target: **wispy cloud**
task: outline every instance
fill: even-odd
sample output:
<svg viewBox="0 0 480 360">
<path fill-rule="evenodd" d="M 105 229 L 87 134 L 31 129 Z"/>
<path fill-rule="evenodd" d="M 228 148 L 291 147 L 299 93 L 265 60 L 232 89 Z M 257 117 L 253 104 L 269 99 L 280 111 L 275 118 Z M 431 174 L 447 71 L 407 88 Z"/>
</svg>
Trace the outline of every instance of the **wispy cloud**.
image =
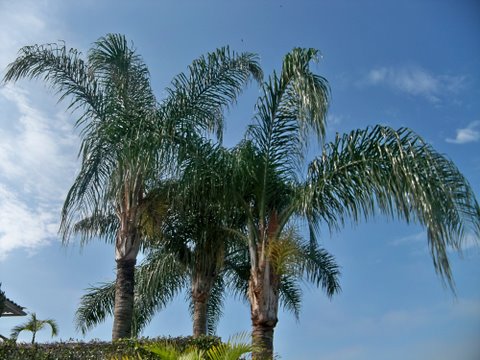
<svg viewBox="0 0 480 360">
<path fill-rule="evenodd" d="M 35 1 L 0 1 L 0 42 L 1 46 L 0 57 L 0 72 L 4 69 L 6 65 L 12 61 L 20 47 L 31 44 L 49 42 L 58 39 L 58 34 L 56 30 L 51 30 L 56 28 L 55 20 L 55 16 L 51 16 L 54 11 L 55 5 L 50 1 L 45 1 L 41 2 Z M 45 11 L 49 11 L 50 15 L 46 14 Z"/>
<path fill-rule="evenodd" d="M 4 215 L 0 219 L 0 259 L 5 258 L 10 251 L 20 248 L 31 250 L 48 243 L 56 236 L 61 203 L 69 184 L 73 179 L 76 162 L 75 150 L 77 142 L 64 116 L 53 113 L 45 114 L 33 105 L 28 99 L 28 94 L 22 90 L 7 86 L 0 90 L 0 104 L 8 104 L 8 122 L 0 121 L 0 213 Z"/>
<path fill-rule="evenodd" d="M 30 252 L 55 240 L 57 235 L 61 203 L 66 192 L 73 179 L 76 165 L 76 151 L 78 142 L 66 115 L 61 107 L 56 107 L 51 95 L 41 91 L 26 91 L 21 84 L 0 86 L 0 214 L 0 260 L 5 259 L 12 250 L 24 249 Z M 37 1 L 8 2 L 8 9 L 5 9 L 5 2 L 0 2 L 0 79 L 7 64 L 14 60 L 19 48 L 26 45 L 55 41 L 60 38 L 59 29 L 51 18 L 55 18 L 54 4 L 43 2 L 41 6 Z M 38 87 L 29 83 L 29 89 L 38 89 Z M 48 7 L 49 15 L 44 12 Z"/>
<path fill-rule="evenodd" d="M 427 233 L 426 231 L 420 231 L 420 232 L 402 237 L 394 239 L 389 242 L 390 245 L 395 246 L 409 247 L 411 251 L 410 255 L 415 256 L 423 255 L 429 253 Z M 480 249 L 480 240 L 473 233 L 469 232 L 461 239 L 460 247 L 461 247 L 460 253 L 464 252 L 472 251 L 470 250 Z M 459 251 L 454 248 L 450 246 L 448 249 L 449 253 L 454 253 Z"/>
<path fill-rule="evenodd" d="M 391 245 L 395 246 L 411 244 L 420 243 L 425 243 L 427 239 L 427 236 L 426 231 L 420 231 L 420 232 L 395 239 L 390 242 Z"/>
<path fill-rule="evenodd" d="M 467 127 L 463 128 L 457 129 L 455 138 L 447 138 L 446 141 L 450 143 L 459 144 L 464 144 L 472 142 L 476 142 L 480 140 L 480 121 L 472 121 Z"/>
<path fill-rule="evenodd" d="M 17 249 L 25 249 L 31 252 L 38 247 L 46 245 L 56 237 L 58 226 L 58 214 L 52 208 L 48 209 L 44 209 L 39 206 L 33 206 L 24 200 L 19 198 L 16 192 L 0 184 L 0 212 L 3 216 L 0 216 L 0 260 L 5 259 L 10 251 Z"/>
<path fill-rule="evenodd" d="M 5 126 L 6 122 L 0 121 L 0 172 L 3 178 L 22 185 L 22 190 L 27 193 L 36 194 L 38 200 L 45 201 L 53 200 L 57 201 L 63 197 L 64 191 L 62 184 L 67 180 L 71 180 L 76 163 L 74 153 L 77 142 L 77 138 L 73 135 L 72 126 L 68 123 L 68 119 L 62 112 L 45 114 L 33 105 L 27 92 L 9 85 L 0 90 L 0 97 L 8 101 L 13 108 L 9 113 L 9 123 L 14 126 Z"/>
<path fill-rule="evenodd" d="M 439 102 L 445 95 L 458 92 L 464 85 L 465 76 L 440 75 L 436 75 L 426 70 L 419 67 L 403 67 L 399 68 L 391 67 L 380 67 L 371 70 L 367 76 L 367 83 L 374 85 L 384 85 L 399 91 L 415 96 L 421 96 L 433 102 Z"/>
</svg>

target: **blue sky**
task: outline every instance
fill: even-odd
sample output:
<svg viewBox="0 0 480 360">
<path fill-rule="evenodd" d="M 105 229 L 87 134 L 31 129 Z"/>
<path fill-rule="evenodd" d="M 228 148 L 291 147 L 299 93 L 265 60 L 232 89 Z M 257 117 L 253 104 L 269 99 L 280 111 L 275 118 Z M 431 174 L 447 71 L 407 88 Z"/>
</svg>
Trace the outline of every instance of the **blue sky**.
<svg viewBox="0 0 480 360">
<path fill-rule="evenodd" d="M 279 68 L 283 55 L 295 46 L 314 47 L 322 51 L 323 57 L 314 69 L 329 80 L 332 90 L 328 132 L 330 140 L 335 134 L 380 123 L 395 127 L 407 126 L 419 133 L 439 151 L 455 161 L 478 195 L 480 190 L 480 4 L 476 1 L 206 1 L 46 1 L 0 0 L 0 77 L 21 46 L 65 40 L 67 45 L 86 51 L 97 38 L 109 32 L 123 33 L 133 42 L 151 70 L 153 88 L 159 98 L 174 75 L 184 70 L 193 59 L 220 46 L 229 45 L 233 50 L 258 52 L 265 74 Z M 275 349 L 282 359 L 403 359 L 474 360 L 480 357 L 480 254 L 477 238 L 468 237 L 463 255 L 451 252 L 457 297 L 444 287 L 434 271 L 423 228 L 378 218 L 366 224 L 348 226 L 337 235 L 322 231 L 321 243 L 335 255 L 342 268 L 342 292 L 329 301 L 321 291 L 305 285 L 302 312 L 298 321 L 291 314 L 282 312 L 275 332 Z M 73 325 L 74 312 L 83 291 L 88 285 L 114 278 L 114 248 L 96 240 L 81 250 L 75 243 L 66 248 L 61 246 L 57 234 L 60 207 L 77 169 L 78 134 L 72 129 L 73 118 L 42 83 L 21 81 L 17 85 L 0 86 L 0 281 L 8 296 L 41 318 L 54 317 L 59 323 L 61 339 L 82 338 Z M 191 327 L 184 296 L 179 296 L 170 307 L 158 315 L 144 332 L 145 336 L 190 334 Z M 252 85 L 227 114 L 225 145 L 233 145 L 238 141 L 251 118 L 258 89 Z M 231 298 L 219 327 L 219 335 L 225 338 L 234 333 L 250 330 L 248 305 Z M 110 321 L 88 333 L 86 339 L 110 339 Z M 5 335 L 25 318 L 1 318 L 0 333 Z M 49 341 L 49 333 L 39 333 L 38 341 Z"/>
</svg>

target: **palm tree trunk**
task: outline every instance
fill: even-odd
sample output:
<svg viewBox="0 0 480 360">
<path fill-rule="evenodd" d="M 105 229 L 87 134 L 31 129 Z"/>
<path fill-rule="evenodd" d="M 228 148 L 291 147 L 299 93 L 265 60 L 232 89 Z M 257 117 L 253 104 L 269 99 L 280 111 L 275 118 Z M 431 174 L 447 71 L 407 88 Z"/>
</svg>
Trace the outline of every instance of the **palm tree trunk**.
<svg viewBox="0 0 480 360">
<path fill-rule="evenodd" d="M 119 219 L 120 225 L 117 233 L 115 255 L 117 266 L 115 290 L 114 313 L 114 319 L 112 331 L 112 340 L 132 337 L 132 322 L 134 302 L 135 272 L 136 259 L 140 248 L 140 234 L 137 228 L 138 221 L 137 217 L 138 211 L 138 205 L 142 197 L 142 193 L 141 189 L 131 190 L 132 187 L 127 179 L 124 185 L 124 197 L 119 203 Z M 136 184 L 141 184 L 141 181 L 137 178 Z"/>
<path fill-rule="evenodd" d="M 194 303 L 193 326 L 193 337 L 196 338 L 207 334 L 207 299 L 200 299 L 196 298 L 198 299 L 194 299 Z"/>
<path fill-rule="evenodd" d="M 112 340 L 131 337 L 131 333 L 134 297 L 134 276 L 136 260 L 134 259 L 117 259 L 117 272 L 115 289 L 114 320 L 112 332 Z"/>
<path fill-rule="evenodd" d="M 252 360 L 268 360 L 273 359 L 273 341 L 274 329 L 278 321 L 277 314 L 278 316 L 279 290 L 279 277 L 275 274 L 268 260 L 264 260 L 263 265 L 256 269 L 252 269 L 249 284 L 249 293 L 251 308 L 252 332 L 252 343 L 253 347 Z"/>
<path fill-rule="evenodd" d="M 192 278 L 192 297 L 194 310 L 193 317 L 193 337 L 196 338 L 203 335 L 207 335 L 207 306 L 214 280 L 214 275 L 208 275 L 201 271 L 197 271 Z"/>
<path fill-rule="evenodd" d="M 252 359 L 265 360 L 273 359 L 273 346 L 274 330 L 274 326 L 266 326 L 259 324 L 254 323 L 252 333 L 253 355 Z"/>
</svg>

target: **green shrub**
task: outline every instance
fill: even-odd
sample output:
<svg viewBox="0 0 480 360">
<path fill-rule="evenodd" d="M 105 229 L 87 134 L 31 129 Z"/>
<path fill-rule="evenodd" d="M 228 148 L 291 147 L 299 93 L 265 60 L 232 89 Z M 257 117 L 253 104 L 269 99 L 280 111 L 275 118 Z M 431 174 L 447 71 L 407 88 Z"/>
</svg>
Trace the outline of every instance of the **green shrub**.
<svg viewBox="0 0 480 360">
<path fill-rule="evenodd" d="M 84 342 L 71 341 L 42 344 L 30 344 L 16 343 L 13 341 L 7 341 L 0 344 L 0 359 L 5 360 L 122 360 L 127 359 L 131 360 L 136 359 L 148 360 L 159 359 L 153 354 L 145 350 L 144 346 L 152 346 L 169 344 L 182 351 L 193 348 L 200 350 L 207 351 L 213 346 L 221 344 L 219 337 L 201 337 L 197 339 L 190 337 L 178 337 L 174 338 L 168 337 L 169 338 L 137 339 L 132 339 L 120 340 L 113 342 L 102 342 L 98 341 Z"/>
</svg>

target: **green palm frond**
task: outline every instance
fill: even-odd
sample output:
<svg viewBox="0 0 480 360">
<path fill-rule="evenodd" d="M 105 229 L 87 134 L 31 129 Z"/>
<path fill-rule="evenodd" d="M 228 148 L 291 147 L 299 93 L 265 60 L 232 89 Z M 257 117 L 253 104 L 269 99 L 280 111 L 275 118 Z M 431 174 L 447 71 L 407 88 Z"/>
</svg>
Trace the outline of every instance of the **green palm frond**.
<svg viewBox="0 0 480 360">
<path fill-rule="evenodd" d="M 250 335 L 246 333 L 241 333 L 230 337 L 227 343 L 223 343 L 219 345 L 216 345 L 209 349 L 206 353 L 205 359 L 212 360 L 237 360 L 241 358 L 252 351 L 252 346 L 249 337 Z"/>
<path fill-rule="evenodd" d="M 164 344 L 159 344 L 143 345 L 142 348 L 157 356 L 158 356 L 159 359 L 166 360 L 177 360 L 182 356 L 180 352 L 173 345 L 166 343 Z"/>
<path fill-rule="evenodd" d="M 255 123 L 248 129 L 247 138 L 252 140 L 260 152 L 265 173 L 270 167 L 290 178 L 294 178 L 295 168 L 303 158 L 304 149 L 308 142 L 311 130 L 320 140 L 324 138 L 325 132 L 325 119 L 328 107 L 329 89 L 326 79 L 312 73 L 309 68 L 310 61 L 317 59 L 318 50 L 294 48 L 284 59 L 281 75 L 274 73 L 264 85 L 262 89 L 262 95 L 257 102 L 256 109 Z"/>
<path fill-rule="evenodd" d="M 242 248 L 231 248 L 225 259 L 223 273 L 227 285 L 230 292 L 232 292 L 238 299 L 247 300 L 248 287 L 248 283 L 250 276 L 250 264 L 248 250 L 245 242 Z"/>
<path fill-rule="evenodd" d="M 303 213 L 318 227 L 320 219 L 324 221 L 334 230 L 342 227 L 347 217 L 357 222 L 362 218 L 370 218 L 377 210 L 384 214 L 410 222 L 418 223 L 427 228 L 429 245 L 436 272 L 453 287 L 453 280 L 447 254 L 448 246 L 459 250 L 466 232 L 473 231 L 479 234 L 480 225 L 479 206 L 470 185 L 452 162 L 444 156 L 438 153 L 411 130 L 404 128 L 396 130 L 381 125 L 363 130 L 357 130 L 345 135 L 326 145 L 322 157 L 317 158 L 310 164 L 303 205 Z"/>
<path fill-rule="evenodd" d="M 283 230 L 278 240 L 268 243 L 268 253 L 269 259 L 276 273 L 281 277 L 280 286 L 280 296 L 283 306 L 287 309 L 292 311 L 298 317 L 302 293 L 301 289 L 297 284 L 298 280 L 302 279 L 317 286 L 322 288 L 329 297 L 340 291 L 339 278 L 340 274 L 339 267 L 332 256 L 326 250 L 319 248 L 317 244 L 304 241 L 297 228 L 293 226 L 291 226 Z"/>
<path fill-rule="evenodd" d="M 74 49 L 67 49 L 64 43 L 57 44 L 53 43 L 51 44 L 27 46 L 21 48 L 15 61 L 8 65 L 6 73 L 2 82 L 17 81 L 22 78 L 36 79 L 40 78 L 56 90 L 59 97 L 59 101 L 69 98 L 68 108 L 72 110 L 82 109 L 83 111 L 76 123 L 77 126 L 82 126 L 86 120 L 91 118 L 100 119 L 105 118 L 102 92 L 93 75 L 88 65 L 81 57 L 81 53 Z"/>
<path fill-rule="evenodd" d="M 148 255 L 137 269 L 136 274 L 136 285 L 134 311 L 134 329 L 136 334 L 139 334 L 144 327 L 150 322 L 155 313 L 164 308 L 183 289 L 188 285 L 188 269 L 178 259 L 176 255 L 165 251 L 158 251 L 158 250 Z"/>
<path fill-rule="evenodd" d="M 300 268 L 299 270 L 307 281 L 314 284 L 314 285 L 323 289 L 330 298 L 336 293 L 340 292 L 341 288 L 339 283 L 340 269 L 333 256 L 326 251 L 325 249 L 319 248 L 317 244 L 310 244 L 301 244 L 301 259 L 303 260 L 298 263 Z"/>
<path fill-rule="evenodd" d="M 136 268 L 135 277 L 136 286 L 135 290 L 133 324 L 132 333 L 137 336 L 141 333 L 142 329 L 150 322 L 154 314 L 167 305 L 186 285 L 186 276 L 183 265 L 179 264 L 173 256 L 164 252 L 159 251 L 154 253 L 149 254 L 141 265 Z M 115 283 L 111 282 L 87 289 L 87 293 L 82 296 L 79 307 L 76 312 L 76 321 L 77 329 L 84 334 L 89 330 L 101 323 L 109 316 L 113 315 L 115 292 Z"/>
<path fill-rule="evenodd" d="M 114 214 L 107 215 L 99 214 L 95 214 L 87 218 L 81 220 L 74 224 L 72 231 L 75 235 L 76 234 L 80 236 L 81 245 L 87 242 L 92 238 L 99 237 L 105 238 L 108 242 L 113 243 L 115 239 L 116 234 L 118 230 L 118 219 Z"/>
<path fill-rule="evenodd" d="M 225 298 L 225 290 L 226 286 L 223 277 L 218 276 L 210 293 L 207 304 L 207 335 L 215 335 L 218 324 L 223 314 L 223 310 Z"/>
<path fill-rule="evenodd" d="M 293 313 L 296 319 L 298 319 L 300 314 L 301 307 L 302 293 L 303 293 L 297 278 L 288 274 L 283 274 L 280 278 L 279 296 L 279 300 L 284 309 Z"/>
<path fill-rule="evenodd" d="M 172 129 L 180 137 L 190 136 L 199 130 L 215 132 L 218 138 L 222 138 L 223 120 L 223 110 L 234 102 L 248 81 L 251 76 L 257 81 L 261 81 L 263 76 L 262 71 L 258 64 L 258 58 L 255 54 L 247 53 L 238 54 L 232 51 L 226 46 L 197 59 L 190 66 L 187 74 L 179 74 L 173 79 L 171 87 L 167 89 L 169 96 L 162 104 L 161 108 L 163 120 L 176 122 Z"/>
<path fill-rule="evenodd" d="M 87 293 L 82 296 L 80 302 L 79 306 L 76 311 L 75 320 L 77 330 L 81 331 L 84 336 L 88 330 L 89 330 L 101 323 L 109 316 L 113 315 L 113 311 L 115 295 L 115 282 L 110 282 L 86 289 Z"/>
<path fill-rule="evenodd" d="M 12 329 L 11 334 L 11 338 L 17 339 L 18 335 L 23 331 L 28 331 L 32 333 L 32 343 L 34 343 L 36 334 L 39 331 L 45 328 L 46 324 L 50 327 L 51 331 L 51 336 L 53 337 L 58 335 L 58 325 L 54 319 L 48 319 L 42 320 L 38 319 L 35 313 L 30 313 L 30 319 L 26 322 L 22 324 L 16 326 Z"/>
</svg>

